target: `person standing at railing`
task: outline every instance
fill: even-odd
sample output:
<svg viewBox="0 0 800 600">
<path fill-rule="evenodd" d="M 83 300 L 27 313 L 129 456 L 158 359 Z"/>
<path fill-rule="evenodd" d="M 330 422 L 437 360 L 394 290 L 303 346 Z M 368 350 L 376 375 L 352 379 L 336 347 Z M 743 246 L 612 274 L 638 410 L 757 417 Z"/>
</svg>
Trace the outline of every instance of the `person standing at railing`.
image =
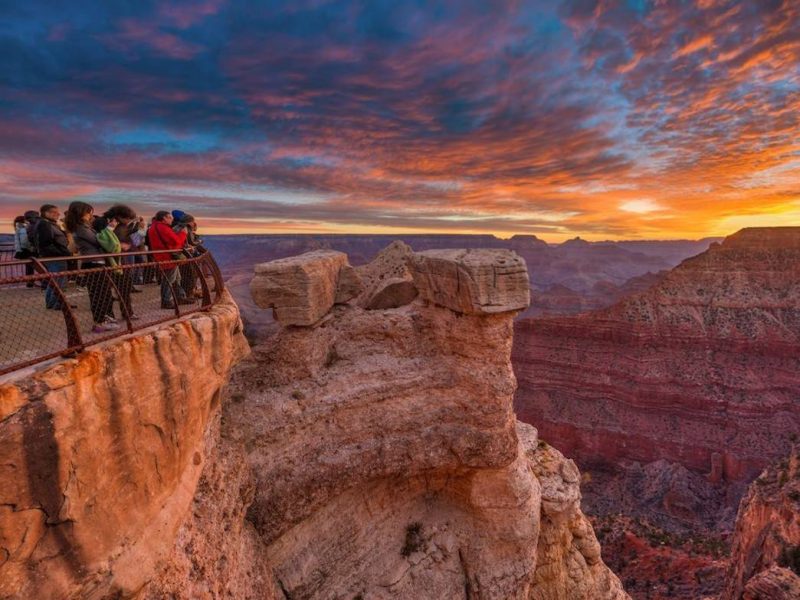
<svg viewBox="0 0 800 600">
<path fill-rule="evenodd" d="M 120 224 L 115 230 L 115 232 L 120 241 L 125 252 L 136 252 L 145 250 L 146 225 L 143 217 L 137 217 L 134 212 L 132 218 L 119 216 Z M 142 291 L 134 286 L 144 284 L 144 268 L 136 268 L 129 272 L 131 281 L 131 292 L 138 293 Z M 127 264 L 133 264 L 142 265 L 147 261 L 145 256 L 136 254 L 126 259 Z"/>
<path fill-rule="evenodd" d="M 34 234 L 34 244 L 41 258 L 69 257 L 72 255 L 68 247 L 67 239 L 65 234 L 58 224 L 60 213 L 59 209 L 54 205 L 46 204 L 40 208 L 40 218 L 36 224 Z M 63 308 L 58 295 L 55 289 L 54 284 L 63 289 L 66 281 L 64 277 L 56 277 L 45 289 L 45 304 L 47 309 L 59 310 Z M 66 271 L 66 260 L 56 260 L 43 263 L 49 272 L 56 273 Z"/>
<path fill-rule="evenodd" d="M 27 223 L 24 216 L 17 216 L 14 221 L 14 258 L 18 260 L 25 260 L 30 259 L 32 255 L 30 243 L 27 232 Z M 25 275 L 28 276 L 34 274 L 34 268 L 33 263 L 29 262 L 25 264 Z M 26 283 L 26 287 L 30 288 L 34 287 L 34 283 L 30 281 Z"/>
<path fill-rule="evenodd" d="M 193 216 L 187 213 L 183 213 L 177 221 L 173 221 L 173 230 L 177 233 L 186 232 L 186 240 L 184 243 L 184 250 L 189 257 L 195 257 L 200 255 L 204 250 L 202 247 L 202 241 L 196 233 L 197 224 Z M 186 296 L 191 298 L 198 297 L 196 293 L 197 281 L 196 266 L 190 263 L 187 263 L 180 266 L 180 284 Z"/>
<path fill-rule="evenodd" d="M 92 333 L 102 333 L 120 328 L 113 320 L 113 298 L 111 286 L 103 270 L 87 274 L 86 283 L 88 290 L 93 322 Z M 87 256 L 102 254 L 105 252 L 97 238 L 97 234 L 92 227 L 93 217 L 93 207 L 86 203 L 77 201 L 70 204 L 65 216 L 65 224 L 67 229 L 72 235 L 80 255 Z M 101 259 L 90 259 L 81 263 L 81 269 L 92 269 L 104 267 L 106 263 Z"/>
<path fill-rule="evenodd" d="M 185 231 L 177 233 L 172 229 L 173 215 L 166 211 L 158 211 L 154 217 L 148 233 L 150 248 L 155 251 L 163 251 L 153 254 L 154 259 L 160 263 L 163 271 L 163 275 L 161 283 L 161 309 L 174 309 L 173 297 L 177 298 L 178 304 L 194 304 L 194 299 L 188 299 L 180 283 L 180 271 L 177 264 L 173 261 L 178 260 L 184 257 L 182 250 L 186 241 L 187 236 Z"/>
<path fill-rule="evenodd" d="M 98 234 L 98 239 L 106 251 L 112 253 L 122 253 L 129 252 L 135 249 L 131 238 L 131 227 L 135 224 L 137 216 L 135 211 L 131 207 L 121 204 L 112 205 L 104 214 L 102 218 L 95 220 L 95 228 Z M 131 293 L 140 291 L 134 287 L 134 273 L 131 268 L 115 269 L 112 275 L 121 297 L 120 299 L 132 320 L 136 320 L 131 303 Z M 124 256 L 119 259 L 108 259 L 108 263 L 113 261 L 126 265 L 134 265 L 133 256 Z M 112 227 L 108 227 L 111 220 L 116 224 Z"/>
</svg>

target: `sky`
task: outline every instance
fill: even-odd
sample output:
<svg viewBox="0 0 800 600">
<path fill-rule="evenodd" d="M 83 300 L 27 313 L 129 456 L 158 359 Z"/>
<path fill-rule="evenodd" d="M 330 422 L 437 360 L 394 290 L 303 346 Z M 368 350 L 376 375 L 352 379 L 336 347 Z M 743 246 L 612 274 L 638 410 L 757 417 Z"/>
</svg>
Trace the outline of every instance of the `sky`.
<svg viewBox="0 0 800 600">
<path fill-rule="evenodd" d="M 101 208 L 122 201 L 148 217 L 160 209 L 180 208 L 195 215 L 204 232 L 462 233 L 533 234 L 552 242 L 579 236 L 589 239 L 695 238 L 729 234 L 745 226 L 800 225 L 800 3 L 796 0 L 627 0 L 455 1 L 196 0 L 189 2 L 0 0 L 0 222 L 46 202 L 65 208 L 74 199 Z"/>
</svg>

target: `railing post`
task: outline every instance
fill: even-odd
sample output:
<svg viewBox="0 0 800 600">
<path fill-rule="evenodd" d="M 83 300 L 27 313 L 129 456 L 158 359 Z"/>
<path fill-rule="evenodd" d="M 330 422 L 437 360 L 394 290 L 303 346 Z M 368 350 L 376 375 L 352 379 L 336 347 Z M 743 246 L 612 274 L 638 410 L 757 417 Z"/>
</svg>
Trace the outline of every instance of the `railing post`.
<svg viewBox="0 0 800 600">
<path fill-rule="evenodd" d="M 129 333 L 133 333 L 133 327 L 128 308 L 119 288 L 113 280 L 110 272 L 113 267 L 106 266 L 102 268 L 106 279 L 117 296 L 123 316 L 126 322 Z"/>
<path fill-rule="evenodd" d="M 208 261 L 209 265 L 215 285 L 215 302 L 220 300 L 222 293 L 224 290 L 224 283 L 221 274 L 221 272 L 213 256 L 208 252 L 203 256 L 209 256 Z"/>
<path fill-rule="evenodd" d="M 46 289 L 52 287 L 60 302 L 67 332 L 67 340 L 68 350 L 75 350 L 79 351 L 83 350 L 84 345 L 77 321 L 65 293 L 57 283 L 57 278 L 46 268 L 42 262 L 35 258 L 30 258 L 34 266 L 35 270 L 48 276 L 48 285 Z M 65 278 L 69 275 L 63 275 Z M 67 269 L 66 273 L 70 272 Z"/>
</svg>

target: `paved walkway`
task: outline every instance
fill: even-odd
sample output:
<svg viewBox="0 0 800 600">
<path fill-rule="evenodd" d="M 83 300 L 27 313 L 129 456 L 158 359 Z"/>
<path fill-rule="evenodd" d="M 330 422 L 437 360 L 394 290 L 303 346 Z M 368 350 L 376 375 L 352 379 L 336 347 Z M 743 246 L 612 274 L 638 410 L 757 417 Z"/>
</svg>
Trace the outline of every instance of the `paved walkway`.
<svg viewBox="0 0 800 600">
<path fill-rule="evenodd" d="M 64 350 L 67 346 L 67 337 L 65 321 L 62 311 L 49 310 L 45 308 L 44 292 L 37 286 L 29 289 L 24 284 L 11 287 L 0 286 L 0 369 L 21 362 Z M 149 323 L 173 316 L 173 311 L 160 308 L 160 284 L 154 283 L 140 286 L 142 293 L 132 294 L 131 301 L 134 312 L 141 318 L 133 323 L 136 328 L 143 327 Z M 93 324 L 87 290 L 70 283 L 65 290 L 69 301 L 77 306 L 74 311 L 84 343 L 88 344 L 116 332 L 97 334 L 91 332 Z M 114 312 L 122 331 L 127 330 L 119 303 L 114 302 Z M 192 310 L 192 306 L 180 307 Z"/>
</svg>

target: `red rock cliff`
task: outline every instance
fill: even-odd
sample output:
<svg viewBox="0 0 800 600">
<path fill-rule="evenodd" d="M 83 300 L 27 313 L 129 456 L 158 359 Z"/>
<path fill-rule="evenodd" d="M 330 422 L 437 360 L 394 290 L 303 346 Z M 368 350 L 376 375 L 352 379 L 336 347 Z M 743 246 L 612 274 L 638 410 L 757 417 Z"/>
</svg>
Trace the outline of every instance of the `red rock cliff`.
<svg viewBox="0 0 800 600">
<path fill-rule="evenodd" d="M 514 403 L 521 420 L 536 424 L 542 436 L 567 454 L 588 462 L 615 462 L 625 458 L 649 463 L 660 458 L 681 463 L 691 469 L 737 480 L 750 478 L 789 449 L 789 435 L 800 429 L 800 227 L 745 229 L 676 267 L 654 288 L 605 310 L 574 317 L 525 320 L 517 324 L 513 361 L 520 385 Z"/>
<path fill-rule="evenodd" d="M 791 600 L 800 598 L 800 455 L 796 446 L 790 456 L 767 469 L 755 480 L 741 502 L 737 518 L 732 547 L 731 561 L 726 587 L 719 600 Z"/>
</svg>

